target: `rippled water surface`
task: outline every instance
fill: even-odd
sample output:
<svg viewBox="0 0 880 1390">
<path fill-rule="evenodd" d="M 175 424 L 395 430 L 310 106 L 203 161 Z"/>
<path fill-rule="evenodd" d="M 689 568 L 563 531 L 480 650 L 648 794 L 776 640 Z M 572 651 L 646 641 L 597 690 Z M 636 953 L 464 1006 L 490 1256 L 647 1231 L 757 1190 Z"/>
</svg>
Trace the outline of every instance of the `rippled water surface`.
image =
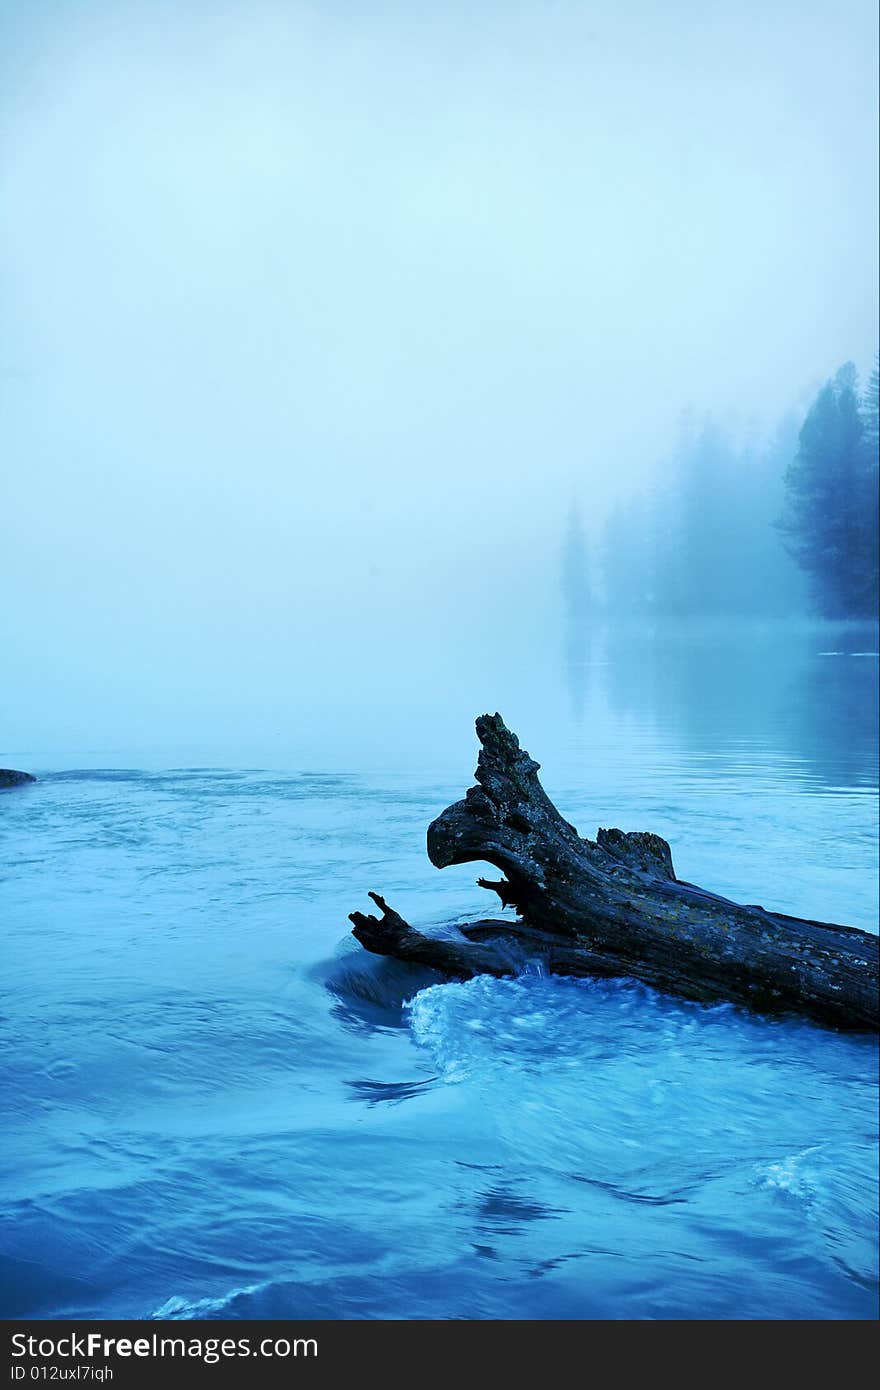
<svg viewBox="0 0 880 1390">
<path fill-rule="evenodd" d="M 0 795 L 3 862 L 2 1314 L 44 1317 L 617 1318 L 863 1318 L 876 1316 L 876 1049 L 872 1039 L 667 999 L 629 981 L 593 983 L 538 976 L 448 984 L 366 956 L 347 936 L 347 915 L 373 887 L 420 923 L 486 910 L 475 866 L 436 873 L 423 853 L 426 823 L 470 784 L 476 741 L 456 715 L 469 696 L 459 688 L 447 706 L 389 707 L 386 757 L 371 727 L 369 766 L 332 748 L 229 750 L 220 767 L 164 750 L 4 750 L 2 760 L 40 773 L 38 784 Z M 876 640 L 818 632 L 784 643 L 771 633 L 570 643 L 566 657 L 481 676 L 469 712 L 496 705 L 539 759 L 546 788 L 585 834 L 602 825 L 653 829 L 669 838 L 680 876 L 772 908 L 876 929 Z"/>
</svg>

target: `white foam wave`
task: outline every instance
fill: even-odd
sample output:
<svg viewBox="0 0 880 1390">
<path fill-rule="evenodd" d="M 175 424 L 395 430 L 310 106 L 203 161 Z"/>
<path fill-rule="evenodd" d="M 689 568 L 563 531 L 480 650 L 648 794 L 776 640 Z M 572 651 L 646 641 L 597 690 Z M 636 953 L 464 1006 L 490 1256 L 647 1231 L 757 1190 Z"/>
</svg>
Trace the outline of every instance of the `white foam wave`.
<svg viewBox="0 0 880 1390">
<path fill-rule="evenodd" d="M 173 1296 L 148 1316 L 151 1320 L 187 1320 L 203 1318 L 221 1312 L 232 1304 L 237 1298 L 258 1292 L 267 1286 L 261 1282 L 246 1286 L 236 1287 L 219 1296 L 192 1301 L 180 1296 Z"/>
</svg>

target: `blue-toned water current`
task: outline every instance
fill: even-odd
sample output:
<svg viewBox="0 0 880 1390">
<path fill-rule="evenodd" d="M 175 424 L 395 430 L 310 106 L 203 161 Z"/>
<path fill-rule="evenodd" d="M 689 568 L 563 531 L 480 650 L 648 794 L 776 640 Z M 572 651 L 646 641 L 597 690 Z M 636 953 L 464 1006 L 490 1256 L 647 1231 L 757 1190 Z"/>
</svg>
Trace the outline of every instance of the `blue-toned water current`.
<svg viewBox="0 0 880 1390">
<path fill-rule="evenodd" d="M 227 747 L 215 766 L 181 748 L 92 748 L 3 749 L 0 761 L 38 773 L 36 784 L 0 794 L 2 849 L 2 1315 L 47 1318 L 869 1318 L 877 1315 L 877 1050 L 873 1039 L 666 998 L 630 981 L 596 982 L 526 976 L 450 984 L 365 955 L 348 936 L 347 915 L 375 888 L 408 918 L 421 924 L 487 911 L 476 865 L 437 873 L 424 855 L 426 824 L 471 784 L 477 749 L 470 717 L 496 706 L 540 762 L 545 788 L 585 835 L 600 825 L 657 831 L 670 841 L 678 875 L 728 895 L 791 913 L 876 929 L 876 638 L 815 629 L 784 641 L 776 633 L 608 635 L 480 677 L 472 692 L 462 672 L 449 699 L 414 686 L 369 719 L 359 760 L 357 731 L 312 745 L 304 718 L 270 746 Z"/>
</svg>

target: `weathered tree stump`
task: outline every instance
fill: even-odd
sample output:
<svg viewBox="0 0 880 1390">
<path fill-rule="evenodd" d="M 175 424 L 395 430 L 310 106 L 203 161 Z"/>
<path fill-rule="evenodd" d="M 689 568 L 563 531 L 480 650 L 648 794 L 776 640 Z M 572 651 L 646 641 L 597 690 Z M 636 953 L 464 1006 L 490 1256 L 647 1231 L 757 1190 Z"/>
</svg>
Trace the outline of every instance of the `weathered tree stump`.
<svg viewBox="0 0 880 1390">
<path fill-rule="evenodd" d="M 351 913 L 354 935 L 369 951 L 436 968 L 453 978 L 518 973 L 530 959 L 553 973 L 581 976 L 631 976 L 664 991 L 704 1002 L 727 1000 L 763 1012 L 792 1012 L 824 1024 L 849 1029 L 878 1028 L 878 937 L 856 928 L 794 918 L 753 905 L 741 905 L 676 878 L 669 844 L 654 833 L 599 829 L 595 842 L 582 837 L 557 811 L 538 780 L 539 768 L 497 714 L 480 716 L 475 725 L 481 745 L 475 787 L 428 826 L 427 850 L 434 866 L 486 861 L 503 873 L 501 881 L 477 880 L 517 911 L 519 921 L 487 920 L 435 929 L 428 936 L 410 926 L 376 893 L 370 893 L 382 916 Z"/>
</svg>

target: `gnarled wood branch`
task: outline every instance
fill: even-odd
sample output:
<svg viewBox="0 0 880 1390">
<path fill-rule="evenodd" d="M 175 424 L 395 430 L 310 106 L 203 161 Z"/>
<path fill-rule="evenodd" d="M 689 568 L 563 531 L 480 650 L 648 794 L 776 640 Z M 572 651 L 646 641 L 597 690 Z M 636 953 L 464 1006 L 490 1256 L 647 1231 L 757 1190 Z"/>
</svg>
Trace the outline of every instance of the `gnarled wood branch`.
<svg viewBox="0 0 880 1390">
<path fill-rule="evenodd" d="M 872 934 L 850 927 L 798 919 L 751 905 L 741 905 L 676 878 L 668 843 L 654 833 L 599 829 L 595 842 L 582 837 L 558 812 L 538 780 L 539 768 L 497 714 L 480 716 L 475 725 L 481 745 L 475 787 L 429 825 L 427 851 L 434 866 L 487 861 L 503 873 L 502 881 L 477 880 L 518 911 L 520 922 L 482 921 L 424 934 L 413 929 L 376 894 L 370 894 L 383 916 L 351 915 L 356 938 L 369 950 L 434 967 L 453 977 L 514 974 L 530 958 L 556 974 L 632 976 L 661 989 L 700 1001 L 726 1000 L 765 1011 L 792 1011 L 823 1023 L 846 1028 L 878 1028 L 878 940 Z"/>
</svg>

